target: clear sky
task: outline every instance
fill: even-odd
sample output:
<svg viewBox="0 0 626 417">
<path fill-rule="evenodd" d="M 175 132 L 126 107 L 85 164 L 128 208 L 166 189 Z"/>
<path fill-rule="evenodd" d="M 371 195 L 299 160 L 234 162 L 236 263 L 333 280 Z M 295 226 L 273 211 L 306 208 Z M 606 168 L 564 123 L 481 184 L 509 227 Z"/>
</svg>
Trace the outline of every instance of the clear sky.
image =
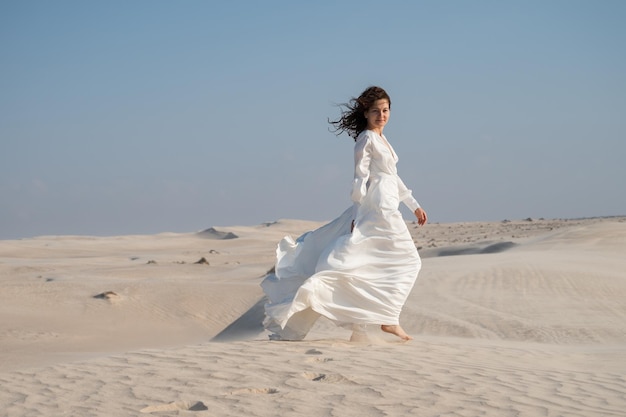
<svg viewBox="0 0 626 417">
<path fill-rule="evenodd" d="M 326 119 L 338 117 L 337 103 L 345 102 L 371 84 L 383 86 L 392 97 L 391 119 L 384 132 L 400 156 L 399 173 L 434 222 L 626 215 L 626 0 L 460 1 L 172 1 L 150 0 L 118 1 L 0 1 L 0 6 L 0 240 L 54 234 L 108 235 L 198 231 L 212 226 L 253 225 L 282 218 L 328 221 L 348 207 L 353 165 L 353 140 L 331 133 Z"/>
</svg>

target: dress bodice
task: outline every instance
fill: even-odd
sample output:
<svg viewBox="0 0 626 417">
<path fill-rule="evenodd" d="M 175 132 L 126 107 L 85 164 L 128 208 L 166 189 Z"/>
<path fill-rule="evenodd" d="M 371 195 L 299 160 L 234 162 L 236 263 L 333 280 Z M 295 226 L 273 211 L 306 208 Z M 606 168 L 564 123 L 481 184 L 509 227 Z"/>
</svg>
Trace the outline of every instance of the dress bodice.
<svg viewBox="0 0 626 417">
<path fill-rule="evenodd" d="M 384 136 L 370 130 L 366 130 L 358 136 L 355 146 L 355 167 L 358 163 L 360 173 L 365 174 L 368 170 L 370 176 L 375 176 L 379 174 L 384 174 L 397 175 L 397 166 L 398 158 L 394 150 Z"/>
<path fill-rule="evenodd" d="M 403 202 L 413 211 L 419 207 L 417 201 L 413 198 L 411 190 L 409 190 L 397 174 L 397 166 L 398 158 L 395 152 L 385 137 L 370 130 L 364 130 L 357 138 L 355 145 L 354 152 L 355 170 L 351 197 L 353 202 L 360 205 L 366 197 L 368 192 L 368 184 L 373 180 L 383 176 L 391 176 L 397 185 L 397 194 L 394 193 L 396 198 Z"/>
</svg>

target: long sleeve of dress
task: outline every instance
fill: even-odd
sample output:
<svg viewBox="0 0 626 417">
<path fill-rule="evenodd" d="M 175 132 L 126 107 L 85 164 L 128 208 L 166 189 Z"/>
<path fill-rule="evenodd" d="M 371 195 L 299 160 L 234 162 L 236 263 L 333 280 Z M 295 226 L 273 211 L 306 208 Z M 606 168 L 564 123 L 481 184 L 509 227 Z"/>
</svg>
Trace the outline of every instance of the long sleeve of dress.
<svg viewBox="0 0 626 417">
<path fill-rule="evenodd" d="M 419 204 L 413 196 L 411 190 L 407 187 L 399 176 L 397 178 L 398 186 L 399 198 L 413 213 L 416 209 L 421 208 Z"/>
<path fill-rule="evenodd" d="M 363 136 L 356 142 L 354 151 L 355 169 L 351 197 L 352 201 L 357 204 L 360 204 L 367 192 L 367 184 L 370 174 L 370 164 L 372 156 L 372 145 L 369 136 Z"/>
</svg>

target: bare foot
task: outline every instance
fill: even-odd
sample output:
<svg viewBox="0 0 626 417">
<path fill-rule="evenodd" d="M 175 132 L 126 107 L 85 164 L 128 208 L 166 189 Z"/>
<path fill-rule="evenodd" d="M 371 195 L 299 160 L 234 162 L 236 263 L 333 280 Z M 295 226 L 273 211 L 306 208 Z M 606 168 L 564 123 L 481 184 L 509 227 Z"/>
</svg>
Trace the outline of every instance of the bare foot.
<svg viewBox="0 0 626 417">
<path fill-rule="evenodd" d="M 352 329 L 353 327 L 353 332 L 351 337 L 350 340 L 352 342 L 370 342 L 369 337 L 367 331 L 367 325 L 357 324 L 353 324 Z"/>
<path fill-rule="evenodd" d="M 353 331 L 353 332 L 350 338 L 350 342 L 363 343 L 371 342 L 370 341 L 368 334 L 364 332 Z"/>
<path fill-rule="evenodd" d="M 406 341 L 411 340 L 412 340 L 412 337 L 408 335 L 400 325 L 381 325 L 381 330 L 384 332 L 390 333 L 395 335 Z"/>
</svg>

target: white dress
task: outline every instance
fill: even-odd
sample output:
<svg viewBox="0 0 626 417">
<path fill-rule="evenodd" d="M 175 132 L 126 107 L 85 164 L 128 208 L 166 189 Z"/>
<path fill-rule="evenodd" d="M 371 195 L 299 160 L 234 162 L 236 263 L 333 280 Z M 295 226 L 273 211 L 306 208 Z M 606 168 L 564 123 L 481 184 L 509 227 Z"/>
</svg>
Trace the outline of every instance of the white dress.
<svg viewBox="0 0 626 417">
<path fill-rule="evenodd" d="M 261 285 L 267 296 L 265 328 L 273 332 L 272 339 L 300 340 L 305 337 L 320 314 L 342 326 L 381 324 L 390 325 L 399 324 L 399 315 L 417 277 L 422 262 L 399 209 L 400 200 L 413 212 L 420 206 L 397 174 L 396 164 L 398 159 L 385 137 L 367 129 L 359 135 L 355 144 L 355 169 L 352 192 L 353 205 L 336 219 L 316 230 L 305 233 L 295 241 L 289 235 L 278 243 L 275 272 L 267 276 Z M 351 233 L 351 224 L 354 219 L 354 228 Z"/>
</svg>

